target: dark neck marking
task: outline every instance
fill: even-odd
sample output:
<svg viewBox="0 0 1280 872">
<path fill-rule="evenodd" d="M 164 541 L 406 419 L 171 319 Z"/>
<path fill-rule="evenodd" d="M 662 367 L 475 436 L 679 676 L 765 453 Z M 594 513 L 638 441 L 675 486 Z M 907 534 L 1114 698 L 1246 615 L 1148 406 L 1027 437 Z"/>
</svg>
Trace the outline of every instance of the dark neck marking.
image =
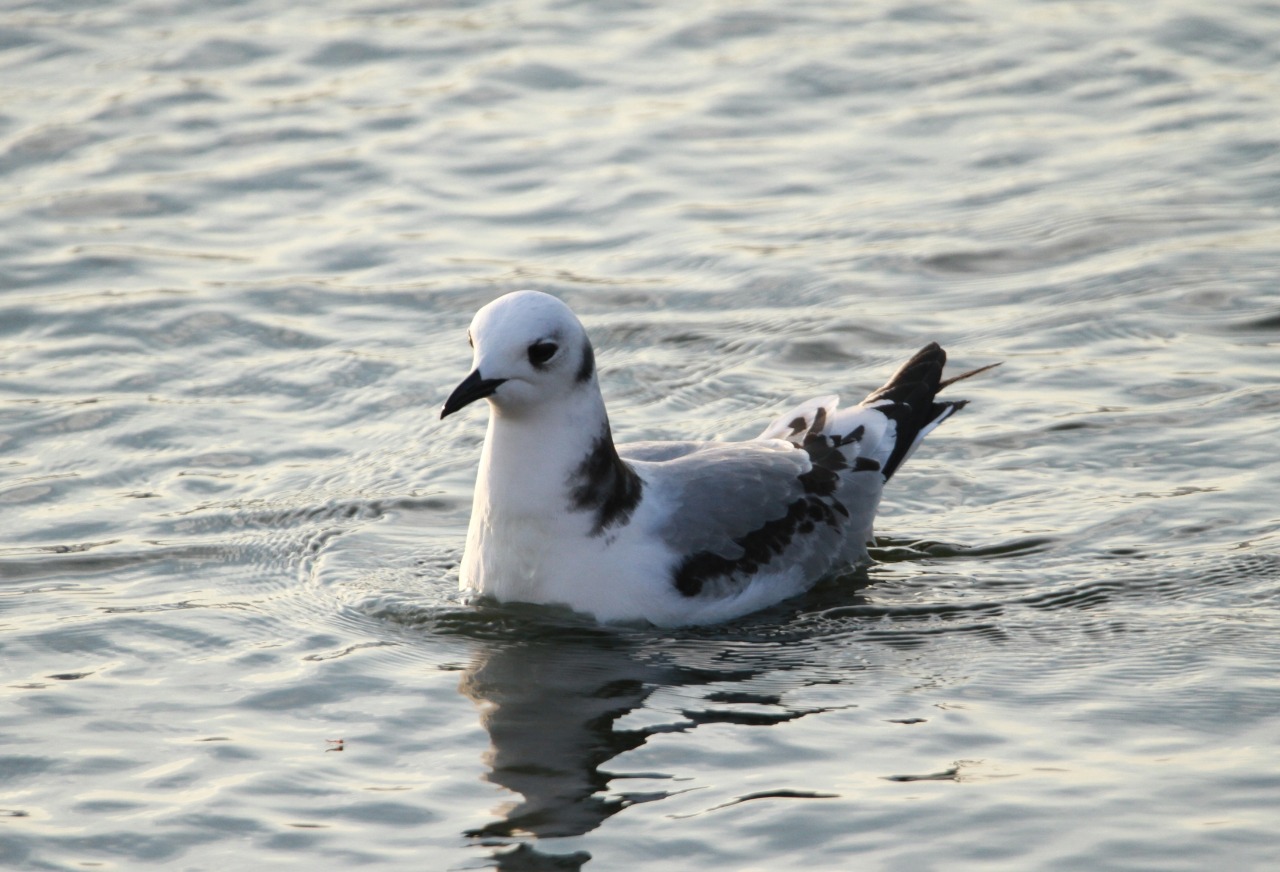
<svg viewBox="0 0 1280 872">
<path fill-rule="evenodd" d="M 845 437 L 822 435 L 811 430 L 804 440 L 803 448 L 810 456 L 812 468 L 797 478 L 803 489 L 803 496 L 789 504 L 783 516 L 767 522 L 733 541 L 743 552 L 738 558 L 728 558 L 711 551 L 699 551 L 684 558 L 672 573 L 675 588 L 684 596 L 693 597 L 702 593 L 707 583 L 717 579 L 745 579 L 783 553 L 795 536 L 811 533 L 820 522 L 839 529 L 849 517 L 849 511 L 835 496 L 840 484 L 841 473 L 849 468 L 848 461 L 839 449 L 843 445 L 861 440 L 862 427 Z"/>
<path fill-rule="evenodd" d="M 626 523 L 641 500 L 643 484 L 637 473 L 618 455 L 613 443 L 610 430 L 607 423 L 602 432 L 595 440 L 590 451 L 569 479 L 570 509 L 582 512 L 591 512 L 595 515 L 591 536 L 601 536 L 610 527 Z"/>
</svg>

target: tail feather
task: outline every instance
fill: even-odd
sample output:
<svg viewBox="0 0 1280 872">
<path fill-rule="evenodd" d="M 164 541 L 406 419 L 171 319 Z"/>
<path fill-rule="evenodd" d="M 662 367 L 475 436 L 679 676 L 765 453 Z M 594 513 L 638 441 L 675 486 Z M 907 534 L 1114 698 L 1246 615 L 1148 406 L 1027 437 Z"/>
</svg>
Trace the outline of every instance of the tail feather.
<svg viewBox="0 0 1280 872">
<path fill-rule="evenodd" d="M 1001 365 L 1003 362 L 995 362 L 944 380 L 939 383 L 939 390 L 943 389 L 955 383 L 969 378 L 985 372 Z"/>
</svg>

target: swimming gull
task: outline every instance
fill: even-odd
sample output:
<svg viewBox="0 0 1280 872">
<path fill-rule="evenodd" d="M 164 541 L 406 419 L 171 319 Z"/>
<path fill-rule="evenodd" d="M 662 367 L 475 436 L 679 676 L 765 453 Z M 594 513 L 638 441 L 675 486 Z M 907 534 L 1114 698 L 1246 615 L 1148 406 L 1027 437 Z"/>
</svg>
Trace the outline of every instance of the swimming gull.
<svg viewBox="0 0 1280 872">
<path fill-rule="evenodd" d="M 866 547 L 883 486 L 929 432 L 965 405 L 965 400 L 937 401 L 938 390 L 989 366 L 943 381 L 944 350 L 929 343 L 856 407 L 838 411 L 835 395 L 811 399 L 773 420 L 756 439 L 738 442 L 688 441 L 614 444 L 600 388 L 592 346 L 582 325 L 567 305 L 551 295 L 529 290 L 507 294 L 478 310 L 467 334 L 474 353 L 472 371 L 449 396 L 440 412 L 443 418 L 482 398 L 491 405 L 460 576 L 461 589 L 497 599 L 563 605 L 605 622 L 644 620 L 665 627 L 729 620 L 802 593 L 830 571 L 868 559 Z"/>
</svg>

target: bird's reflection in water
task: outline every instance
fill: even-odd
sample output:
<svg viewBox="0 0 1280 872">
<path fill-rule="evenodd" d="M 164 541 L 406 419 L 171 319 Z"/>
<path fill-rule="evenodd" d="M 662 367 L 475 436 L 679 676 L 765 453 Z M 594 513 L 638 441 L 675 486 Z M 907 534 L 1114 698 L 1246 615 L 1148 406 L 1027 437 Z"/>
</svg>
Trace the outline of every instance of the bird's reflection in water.
<svg viewBox="0 0 1280 872">
<path fill-rule="evenodd" d="M 688 731 L 708 722 L 765 725 L 789 721 L 817 711 L 788 708 L 777 694 L 752 692 L 752 679 L 799 666 L 794 648 L 777 639 L 765 641 L 636 630 L 606 630 L 596 627 L 539 624 L 475 640 L 474 653 L 461 681 L 461 691 L 477 703 L 492 746 L 487 753 L 488 779 L 516 795 L 508 805 L 496 810 L 499 818 L 466 834 L 495 849 L 494 858 L 499 869 L 577 869 L 590 858 L 585 852 L 555 855 L 539 852 L 534 843 L 538 839 L 576 836 L 591 832 L 609 817 L 634 804 L 662 799 L 689 788 L 673 784 L 669 789 L 629 792 L 618 789 L 617 779 L 669 780 L 674 776 L 660 773 L 616 773 L 603 768 L 612 759 L 643 744 L 653 734 Z M 671 711 L 666 717 L 633 718 L 646 724 L 627 729 L 618 722 L 641 707 L 656 690 L 700 687 L 707 706 Z M 795 676 L 797 685 L 812 683 L 816 675 Z"/>
<path fill-rule="evenodd" d="M 614 729 L 616 720 L 641 705 L 655 686 L 670 679 L 663 668 L 635 660 L 628 644 L 615 636 L 581 632 L 483 647 L 462 679 L 461 690 L 478 704 L 492 745 L 485 762 L 490 766 L 489 779 L 523 798 L 502 811 L 502 818 L 476 831 L 472 835 L 505 836 L 525 834 L 541 837 L 581 835 L 630 803 L 630 797 L 602 797 L 611 776 L 599 769 L 606 761 L 645 742 L 647 732 Z"/>
</svg>

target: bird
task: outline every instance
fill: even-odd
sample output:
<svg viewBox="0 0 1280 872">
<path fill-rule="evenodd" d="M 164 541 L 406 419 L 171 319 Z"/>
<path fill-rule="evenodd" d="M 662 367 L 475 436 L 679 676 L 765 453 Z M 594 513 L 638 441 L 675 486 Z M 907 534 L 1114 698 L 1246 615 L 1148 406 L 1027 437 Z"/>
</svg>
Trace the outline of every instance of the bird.
<svg viewBox="0 0 1280 872">
<path fill-rule="evenodd" d="M 945 351 L 935 342 L 925 346 L 857 406 L 841 410 L 835 395 L 813 398 L 772 419 L 757 438 L 741 441 L 655 441 L 614 444 L 591 340 L 571 308 L 556 297 L 533 289 L 504 294 L 477 311 L 466 334 L 473 351 L 472 370 L 447 397 L 440 412 L 441 420 L 484 398 L 490 408 L 458 583 L 464 597 L 562 606 L 606 624 L 625 622 L 671 627 L 728 622 L 800 595 L 829 573 L 868 561 L 874 519 L 884 486 L 930 432 L 965 406 L 967 400 L 937 400 L 941 388 L 989 369 L 996 363 L 944 380 Z"/>
</svg>

